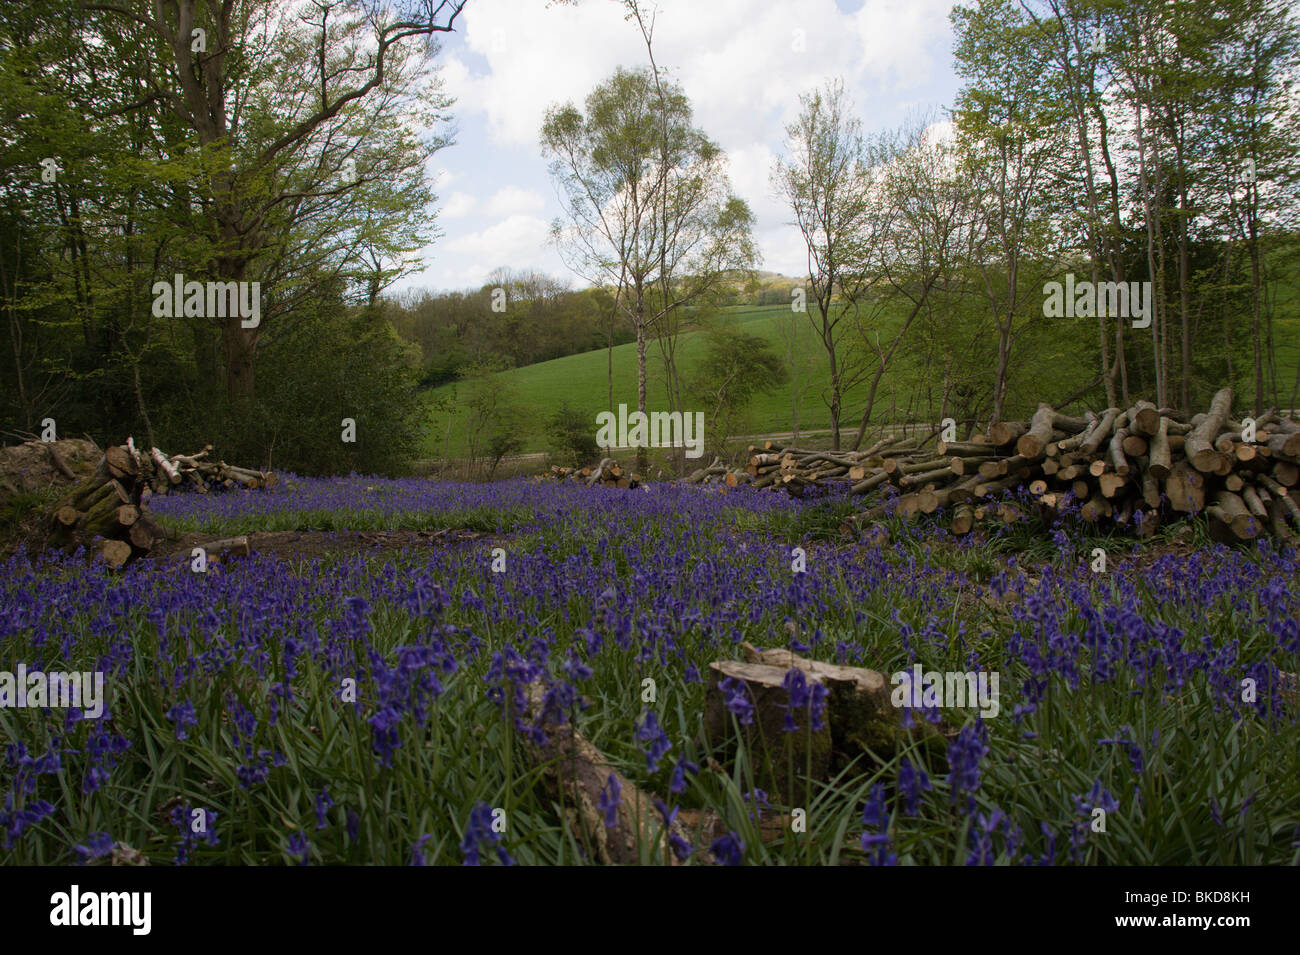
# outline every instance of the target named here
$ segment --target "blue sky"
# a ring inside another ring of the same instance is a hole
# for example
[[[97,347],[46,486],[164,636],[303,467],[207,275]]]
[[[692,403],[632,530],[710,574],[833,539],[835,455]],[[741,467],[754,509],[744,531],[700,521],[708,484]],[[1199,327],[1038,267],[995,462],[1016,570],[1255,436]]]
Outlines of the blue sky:
[[[797,114],[799,94],[842,75],[867,132],[895,127],[916,115],[951,105],[959,84],[951,69],[950,0],[790,0],[658,0],[654,40],[656,59],[685,90],[695,111],[695,122],[727,151],[734,191],[748,201],[756,216],[755,237],[766,269],[796,275],[804,270],[805,260],[798,232],[788,224],[789,213],[772,193],[768,178],[773,159],[783,152],[784,126]],[[393,291],[414,288],[448,289],[478,287],[495,267],[537,268],[582,284],[547,242],[550,221],[563,213],[537,140],[547,106],[568,100],[578,104],[618,66],[647,66],[645,48],[635,24],[623,21],[624,7],[616,0],[583,0],[573,5],[550,5],[544,0],[469,0],[453,35],[443,35],[439,58],[446,92],[455,98],[456,144],[437,153],[430,170],[438,193],[440,238],[421,253],[423,269],[399,281]]]

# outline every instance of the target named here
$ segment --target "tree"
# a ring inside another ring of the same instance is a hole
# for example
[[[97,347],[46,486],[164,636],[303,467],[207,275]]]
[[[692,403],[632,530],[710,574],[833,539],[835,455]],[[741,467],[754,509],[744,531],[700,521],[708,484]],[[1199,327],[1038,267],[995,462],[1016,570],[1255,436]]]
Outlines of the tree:
[[[990,0],[975,10],[956,6],[952,14],[958,38],[955,53],[958,72],[969,81],[959,94],[954,115],[964,162],[962,175],[976,191],[977,206],[984,210],[983,247],[974,255],[997,326],[998,347],[991,423],[1000,422],[1006,401],[1013,345],[1020,328],[1042,317],[1042,280],[1055,270],[1051,197],[1045,187],[1052,159],[1065,151],[1063,124],[1068,118],[1068,108],[1038,86],[1038,76],[1027,66],[1034,61],[1037,32],[1010,0]]]
[[[499,377],[503,368],[500,364],[480,362],[462,369],[461,379],[464,383],[463,407],[467,410],[466,424],[469,455],[468,469],[472,471],[481,464],[489,480],[504,457],[521,450],[527,425],[525,412],[513,387]]]
[[[617,304],[633,325],[637,354],[637,408],[647,412],[647,345],[652,327],[664,328],[683,306],[717,286],[720,274],[752,266],[754,252],[750,232],[752,217],[744,202],[730,194],[722,150],[692,123],[690,105],[682,90],[647,71],[619,69],[587,97],[584,113],[571,103],[549,109],[541,132],[544,154],[552,160],[550,170],[567,199],[569,226],[555,221],[552,234],[575,270],[594,282],[618,289]],[[644,470],[648,459],[644,448],[638,451],[638,466]]]
[[[841,80],[830,81],[824,89],[800,96],[801,113],[786,129],[788,160],[776,160],[771,177],[777,189],[790,206],[806,247],[811,292],[815,309],[807,313],[827,355],[829,370],[828,404],[834,450],[839,450],[841,409],[846,390],[843,339],[850,326],[846,322],[867,279],[865,261],[868,254],[873,181],[866,142],[858,119],[849,115],[850,107]]]
[[[882,381],[917,320],[926,314],[933,291],[959,282],[983,233],[974,195],[962,178],[955,146],[947,141],[934,123],[920,119],[881,140],[876,153],[876,186],[870,193],[870,257],[864,282],[855,296],[854,327],[858,334],[860,357],[844,376],[847,390],[867,381],[868,389],[853,449],[860,448],[873,414]],[[946,367],[940,405],[941,418],[954,383]],[[892,324],[892,335],[885,330]]]
[[[286,6],[245,0],[177,0],[151,7],[88,1],[84,9],[104,16],[96,26],[103,34],[124,33],[150,54],[137,108],[151,108],[169,142],[164,162],[186,155],[189,199],[174,209],[192,271],[226,281],[259,280],[272,291],[260,324],[246,328],[238,315],[220,319],[228,399],[237,403],[255,395],[254,360],[259,340],[280,317],[291,313],[321,272],[370,275],[369,299],[397,273],[382,267],[382,259],[405,256],[429,239],[426,206],[432,197],[423,182],[424,163],[446,141],[437,137],[424,141],[397,122],[398,112],[432,120],[450,103],[423,71],[423,58],[411,43],[450,31],[466,0],[421,0],[396,6],[382,1],[313,0],[314,12],[291,24]]]
[[[726,441],[742,418],[754,396],[771,391],[785,383],[788,376],[779,356],[774,353],[769,342],[760,336],[747,333],[734,324],[716,324],[705,332],[705,354],[687,383],[687,392],[707,408],[710,444],[719,454],[725,447]]]

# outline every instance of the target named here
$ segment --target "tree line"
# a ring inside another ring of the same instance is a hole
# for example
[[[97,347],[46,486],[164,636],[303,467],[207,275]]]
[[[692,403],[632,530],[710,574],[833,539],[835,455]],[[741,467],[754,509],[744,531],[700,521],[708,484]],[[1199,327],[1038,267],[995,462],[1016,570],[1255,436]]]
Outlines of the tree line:
[[[4,336],[0,413],[10,433],[32,433],[49,416],[68,437],[88,433],[116,444],[133,432],[140,441],[193,449],[210,442],[249,464],[306,470],[384,469],[404,464],[420,443],[424,411],[415,387],[418,351],[396,336],[382,315],[382,292],[419,263],[414,253],[437,235],[425,166],[451,139],[445,133],[450,105],[433,62],[437,36],[454,28],[464,0],[294,4],[253,0],[173,0],[167,3],[45,1],[0,4],[0,313]],[[171,318],[158,314],[154,286],[180,275],[182,283],[257,283],[261,296],[258,321],[206,307],[200,295]],[[357,421],[356,443],[340,441],[340,420]]]
[[[1267,0],[1110,3],[1105,0],[991,0],[953,9],[956,68],[964,83],[945,123],[920,117],[899,130],[866,136],[840,81],[805,95],[773,178],[806,242],[812,292],[808,313],[826,355],[830,378],[822,396],[835,432],[856,417],[855,449],[879,414],[875,399],[884,375],[907,380],[902,418],[936,421],[951,414],[972,427],[1031,410],[1039,400],[1128,406],[1139,397],[1190,409],[1227,383],[1250,396],[1257,414],[1267,405],[1294,407],[1300,387],[1300,316],[1296,309],[1298,105],[1291,88],[1297,64],[1297,30],[1288,5]],[[1080,288],[1079,302],[1053,310],[1048,289]],[[1147,315],[1120,314],[1130,291],[1146,294]]]

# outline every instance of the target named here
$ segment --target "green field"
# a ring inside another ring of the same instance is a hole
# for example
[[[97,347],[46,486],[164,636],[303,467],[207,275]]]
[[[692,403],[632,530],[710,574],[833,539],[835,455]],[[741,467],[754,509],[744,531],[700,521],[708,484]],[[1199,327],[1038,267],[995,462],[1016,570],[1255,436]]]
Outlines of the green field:
[[[597,350],[503,372],[499,377],[533,418],[525,427],[525,453],[548,451],[545,417],[565,403],[591,415],[594,433],[596,414],[608,407],[609,351]],[[788,305],[757,307],[744,306],[724,309],[718,314],[739,323],[746,332],[764,337],[783,360],[790,358],[793,336],[793,357],[799,368],[797,385],[800,396],[800,431],[829,428],[829,414],[821,395],[829,379],[826,356],[806,315],[792,313]],[[749,433],[785,432],[792,429],[792,405],[797,382],[790,380],[769,393],[756,396],[747,415]],[[466,418],[459,412],[450,415],[435,412],[426,449],[428,456],[463,456],[467,450]],[[631,410],[636,407],[636,344],[630,343],[613,348],[614,406],[625,402]],[[651,410],[668,410],[662,360],[657,342],[648,344],[648,403]],[[698,329],[681,334],[677,350],[678,365],[686,373],[704,352],[704,333]],[[465,386],[452,384],[429,391],[431,400]],[[887,409],[890,395],[888,376],[882,386],[878,406]],[[859,409],[858,388],[845,403],[848,409]],[[856,415],[845,426],[857,424]]]
[[[797,365],[797,377],[754,399],[739,434],[778,434],[792,431],[795,390],[799,392],[799,429],[801,433],[829,428],[829,413],[823,396],[828,393],[829,365],[808,315],[792,313],[788,305],[740,306],[720,310],[702,321],[729,320],[769,341],[786,366]],[[608,351],[601,349],[502,372],[498,377],[523,417],[523,454],[550,451],[546,418],[565,404],[590,415],[594,434],[596,414],[608,407]],[[1073,325],[1067,334],[1040,334],[1035,348],[1023,348],[1012,356],[1017,363],[1009,384],[1008,415],[1028,414],[1038,401],[1064,395],[1085,382],[1096,358],[1085,350],[1095,342],[1095,330],[1084,336]],[[1300,354],[1300,310],[1294,288],[1286,287],[1279,293],[1273,330],[1282,403],[1286,404]],[[462,401],[451,414],[432,411],[423,454],[425,458],[461,458],[468,454],[467,427]],[[896,356],[878,391],[873,424],[889,420],[894,399],[904,406],[924,372],[904,357]],[[621,403],[636,408],[636,346],[631,343],[613,348],[614,407]],[[648,343],[649,410],[669,410],[658,343]],[[686,376],[704,352],[705,336],[700,325],[681,333],[677,349],[678,366]],[[860,385],[845,395],[842,428],[850,443],[859,421],[868,387]],[[1249,358],[1234,358],[1238,408],[1249,408],[1253,396]],[[431,405],[439,397],[463,393],[464,383],[445,385],[426,393]],[[895,316],[882,323],[881,338],[887,344],[902,317]],[[1145,396],[1149,388],[1135,376],[1130,379],[1133,396]],[[1248,356],[1250,344],[1244,340],[1233,345]],[[904,409],[899,406],[898,419],[906,418]],[[1208,339],[1200,348],[1211,349]]]

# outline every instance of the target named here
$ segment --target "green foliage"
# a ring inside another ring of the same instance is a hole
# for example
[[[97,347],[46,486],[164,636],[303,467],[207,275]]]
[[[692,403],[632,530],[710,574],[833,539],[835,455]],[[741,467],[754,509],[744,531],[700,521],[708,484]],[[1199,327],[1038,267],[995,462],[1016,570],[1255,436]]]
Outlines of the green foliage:
[[[426,409],[415,388],[416,361],[413,347],[399,340],[386,324],[353,317],[338,305],[292,327],[285,336],[259,351],[259,396],[252,404],[233,405],[215,398],[216,414],[187,426],[178,420],[174,427],[181,447],[201,446],[204,439],[215,444],[224,458],[307,475],[354,472],[393,475],[405,473],[426,436]],[[355,420],[355,442],[342,441],[344,418]]]
[[[473,363],[461,372],[463,392],[462,404],[470,469],[481,469],[488,478],[494,474],[503,457],[517,453],[524,448],[527,434],[531,427],[530,417],[519,400],[513,385],[500,372],[504,370],[504,364],[498,360]]]
[[[551,439],[552,456],[561,465],[576,466],[588,463],[600,457],[601,452],[596,442],[594,416],[575,409],[566,402],[547,420],[547,432]]]
[[[687,380],[687,394],[704,405],[709,445],[716,451],[722,451],[728,437],[743,420],[751,401],[756,394],[772,392],[789,378],[784,365],[766,338],[746,331],[734,323],[719,323],[705,331],[705,353]]]
[[[432,239],[432,195],[424,174],[428,158],[448,141],[436,131],[447,103],[426,52],[407,42],[391,48],[373,96],[340,96],[340,85],[356,81],[355,70],[313,77],[317,36],[295,18],[271,18],[261,4],[237,3],[215,22],[210,4],[186,4],[222,54],[191,70],[189,42],[166,43],[123,9],[89,10],[70,0],[0,6],[0,115],[23,118],[0,143],[0,319],[9,345],[0,356],[0,424],[29,431],[45,416],[56,417],[61,433],[89,433],[101,442],[152,441],[172,452],[215,444],[232,460],[320,471],[328,468],[399,469],[421,438],[407,354],[389,333],[342,327],[352,307],[378,308],[377,293],[413,264],[412,252]],[[238,318],[153,316],[151,285],[178,273],[199,281],[222,278],[262,283],[261,323],[254,332],[238,327]],[[179,90],[168,88],[177,75],[193,75],[205,101],[239,113],[195,123]],[[360,40],[372,24],[357,15],[331,16],[325,42],[331,58]],[[227,378],[249,362],[272,377],[231,407]],[[340,417],[358,417],[358,443],[339,449]],[[43,159],[57,165],[55,182],[41,180]],[[337,108],[314,113],[322,94]],[[142,99],[144,78],[159,89]],[[351,405],[351,415],[334,415],[337,404]]]

